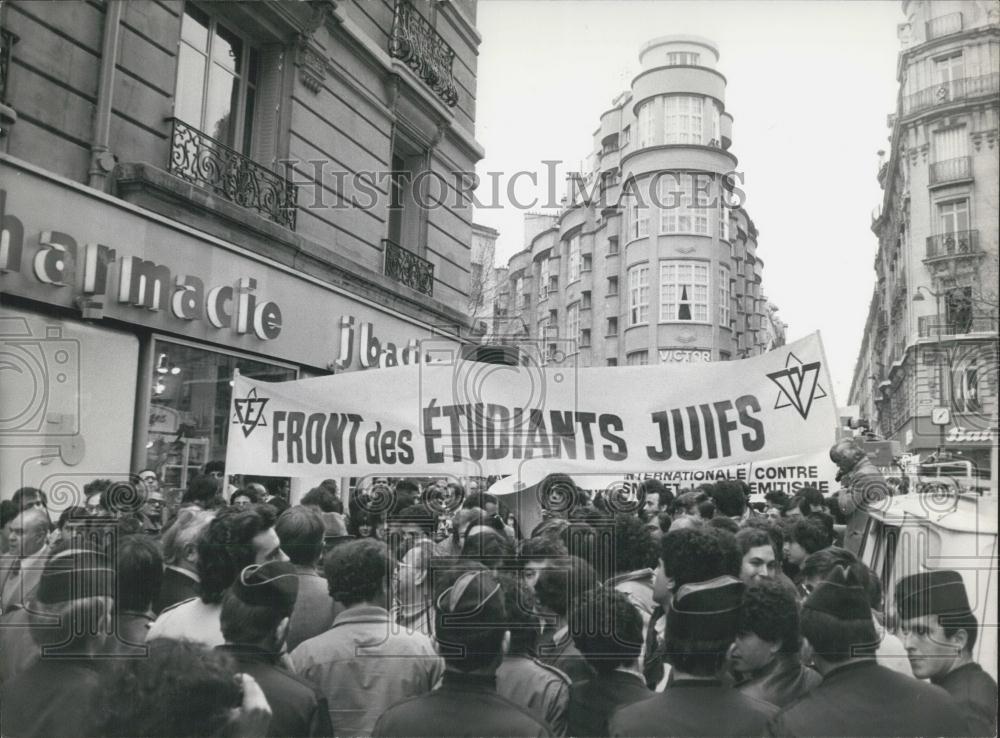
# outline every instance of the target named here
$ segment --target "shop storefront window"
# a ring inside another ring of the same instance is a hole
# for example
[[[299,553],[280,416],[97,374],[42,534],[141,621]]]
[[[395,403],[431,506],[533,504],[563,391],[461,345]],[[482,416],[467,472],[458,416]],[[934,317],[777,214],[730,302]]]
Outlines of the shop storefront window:
[[[230,423],[231,383],[235,368],[244,376],[267,381],[284,381],[296,378],[296,369],[242,356],[164,340],[156,340],[150,390],[150,405],[147,426],[147,468],[153,469],[166,489],[183,489],[206,462],[224,460]]]

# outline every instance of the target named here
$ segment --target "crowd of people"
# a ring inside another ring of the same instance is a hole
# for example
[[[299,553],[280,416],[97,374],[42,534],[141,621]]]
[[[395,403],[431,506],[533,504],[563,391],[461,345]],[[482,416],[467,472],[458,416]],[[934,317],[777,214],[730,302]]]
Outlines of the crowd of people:
[[[728,479],[675,494],[649,479],[631,495],[589,494],[560,474],[542,482],[543,521],[527,532],[503,500],[454,481],[378,478],[345,496],[330,479],[291,505],[281,491],[248,484],[230,492],[216,470],[193,479],[176,509],[165,504],[154,473],[140,472],[133,484],[95,480],[84,490],[85,503],[52,517],[43,491],[25,487],[3,504],[0,577],[0,734],[14,738],[73,736],[842,736],[995,735],[997,684],[972,658],[979,627],[960,573],[943,569],[918,572],[896,581],[892,612],[885,612],[880,577],[859,561],[850,536],[850,510],[808,487],[791,497],[772,495],[760,510],[750,506],[746,485]]]

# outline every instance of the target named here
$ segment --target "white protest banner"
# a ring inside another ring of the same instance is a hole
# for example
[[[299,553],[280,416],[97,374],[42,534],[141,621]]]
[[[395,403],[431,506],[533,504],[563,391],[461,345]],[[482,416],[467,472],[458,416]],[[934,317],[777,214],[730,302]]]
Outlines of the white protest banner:
[[[394,476],[446,474],[472,476],[560,472],[622,475],[639,472],[693,472],[825,454],[835,440],[837,416],[828,369],[818,333],[755,358],[731,362],[604,368],[509,366],[463,360],[451,349],[453,360],[279,383],[235,376],[227,457],[227,472],[279,476],[362,476],[376,473]]]

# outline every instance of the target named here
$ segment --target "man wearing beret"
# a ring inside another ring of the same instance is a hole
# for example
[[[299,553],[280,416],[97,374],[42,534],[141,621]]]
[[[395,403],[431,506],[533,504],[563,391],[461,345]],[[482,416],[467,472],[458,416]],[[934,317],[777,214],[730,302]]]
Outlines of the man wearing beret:
[[[609,719],[609,731],[612,736],[735,736],[763,735],[769,720],[778,711],[775,706],[749,696],[722,684],[720,677],[729,647],[736,635],[739,609],[745,585],[734,577],[726,575],[708,581],[686,584],[678,588],[668,608],[663,654],[673,669],[670,682],[662,693],[619,709]]]
[[[967,736],[965,721],[947,692],[881,666],[875,661],[874,650],[878,641],[865,588],[866,575],[862,564],[855,563],[848,567],[838,566],[812,592],[803,604],[800,630],[812,649],[816,668],[824,680],[809,693],[780,712],[770,726],[771,735],[783,736]]]
[[[842,485],[836,497],[839,510],[845,515],[847,522],[843,543],[843,547],[857,556],[859,552],[869,512],[873,508],[880,506],[889,495],[889,488],[884,476],[867,456],[866,452],[851,439],[842,439],[830,449],[830,458],[839,468],[836,478]]]
[[[276,561],[246,567],[223,596],[220,619],[225,645],[216,647],[234,657],[241,671],[253,677],[264,693],[272,712],[269,729],[265,735],[294,738],[333,735],[326,699],[312,684],[281,667],[279,661],[287,635],[299,588],[299,578],[295,565]]]
[[[0,687],[0,735],[21,738],[68,738],[95,734],[90,719],[90,706],[99,684],[96,655],[101,652],[113,629],[111,616],[115,586],[114,570],[104,555],[87,549],[73,548],[53,554],[46,562],[40,575],[29,624],[30,635],[42,650],[42,656],[30,667]]]
[[[997,684],[973,659],[972,652],[978,636],[978,622],[971,609],[962,577],[958,572],[950,570],[935,570],[911,575],[900,580],[896,587],[896,606],[900,616],[904,644],[915,677],[928,680],[947,691],[958,705],[968,724],[969,736],[994,736],[997,731]]]

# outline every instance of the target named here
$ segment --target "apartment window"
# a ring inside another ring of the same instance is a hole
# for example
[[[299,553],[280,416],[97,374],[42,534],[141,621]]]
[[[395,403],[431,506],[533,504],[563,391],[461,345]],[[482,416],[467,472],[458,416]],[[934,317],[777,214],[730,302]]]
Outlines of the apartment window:
[[[681,177],[687,182],[687,186],[670,176],[665,176],[660,179],[660,198],[662,206],[660,228],[661,234],[684,234],[711,235],[707,192],[697,190],[697,179],[693,177]]]
[[[720,111],[718,106],[714,102],[710,102],[711,113],[712,117],[712,125],[713,131],[712,138],[710,144],[721,148],[721,132]]]
[[[629,353],[626,356],[626,365],[633,366],[648,365],[649,361],[649,354],[648,350],[642,350]]]
[[[592,271],[592,254],[583,254],[581,257],[581,265],[580,270],[585,273]]]
[[[580,334],[580,347],[585,348],[589,348],[591,345],[591,329],[581,329]]]
[[[653,145],[655,135],[654,131],[655,119],[654,109],[658,108],[661,102],[661,98],[654,98],[642,105],[639,110],[637,123],[638,127],[638,138],[637,145],[641,148]]]
[[[950,89],[951,85],[964,77],[964,62],[962,52],[944,57],[938,58],[934,60],[935,70],[938,84]]]
[[[608,255],[617,255],[619,252],[619,240],[616,236],[614,237],[610,237],[608,243]]]
[[[719,310],[719,324],[728,327],[731,315],[730,269],[726,267],[719,267],[719,284],[718,288]]]
[[[648,235],[649,207],[637,199],[630,203],[629,208],[629,232],[630,238],[634,239],[644,237]]]
[[[524,281],[522,277],[517,277],[514,281],[514,291],[515,299],[519,304],[523,304],[524,286]]]
[[[568,244],[568,272],[569,282],[574,282],[580,278],[581,266],[580,243],[580,235],[575,235],[570,240]]]
[[[566,321],[567,338],[571,340],[578,340],[580,329],[579,302],[567,306]]]
[[[708,322],[709,308],[709,272],[707,263],[681,260],[673,260],[660,263],[660,321],[685,321]]]
[[[419,237],[424,212],[419,206],[413,188],[415,178],[425,168],[427,156],[425,151],[399,134],[393,139],[391,159],[392,169],[389,180],[390,192],[390,200],[388,212],[388,239],[416,254],[422,255],[423,249]]]
[[[590,290],[581,292],[581,309],[591,309],[592,305],[592,294]]]
[[[540,302],[547,298],[549,281],[549,262],[548,258],[543,258],[540,263],[540,273],[538,295],[538,301]]]
[[[608,277],[607,294],[609,296],[617,296],[619,293],[619,281],[617,276]]]
[[[628,273],[629,289],[629,325],[634,326],[648,322],[649,300],[649,269],[647,265],[640,265],[631,268]]]
[[[938,204],[939,235],[949,235],[969,230],[969,215],[968,200],[964,199]]]
[[[724,241],[730,241],[731,237],[730,226],[731,210],[724,202],[723,198],[720,198],[719,223],[719,238]]]
[[[630,142],[630,125],[626,125],[622,130],[619,139],[620,148],[622,148]]]
[[[934,143],[933,152],[934,162],[942,162],[968,156],[968,137],[965,126],[960,126],[934,132]]]
[[[698,65],[700,56],[700,54],[693,52],[667,52],[667,66],[684,65]]]
[[[175,95],[175,116],[229,147],[250,157],[260,59],[260,53],[232,30],[190,3],[185,9],[182,21]]]
[[[703,98],[699,97],[678,95],[665,98],[665,144],[704,144],[703,121]]]
[[[618,317],[611,317],[607,319],[607,334],[609,337],[618,335]]]
[[[548,316],[548,320],[551,325],[558,325],[558,309],[551,309]]]
[[[979,384],[978,363],[974,357],[963,363],[952,372],[952,391],[953,405],[958,412],[967,413],[977,413],[982,411],[983,407],[978,395]]]
[[[967,333],[971,331],[973,322],[972,305],[972,287],[959,287],[948,290],[945,296],[945,322],[947,326],[946,332],[958,335]]]
[[[606,366],[610,367],[614,367],[618,366],[618,362],[617,358],[608,358],[606,361]]]

